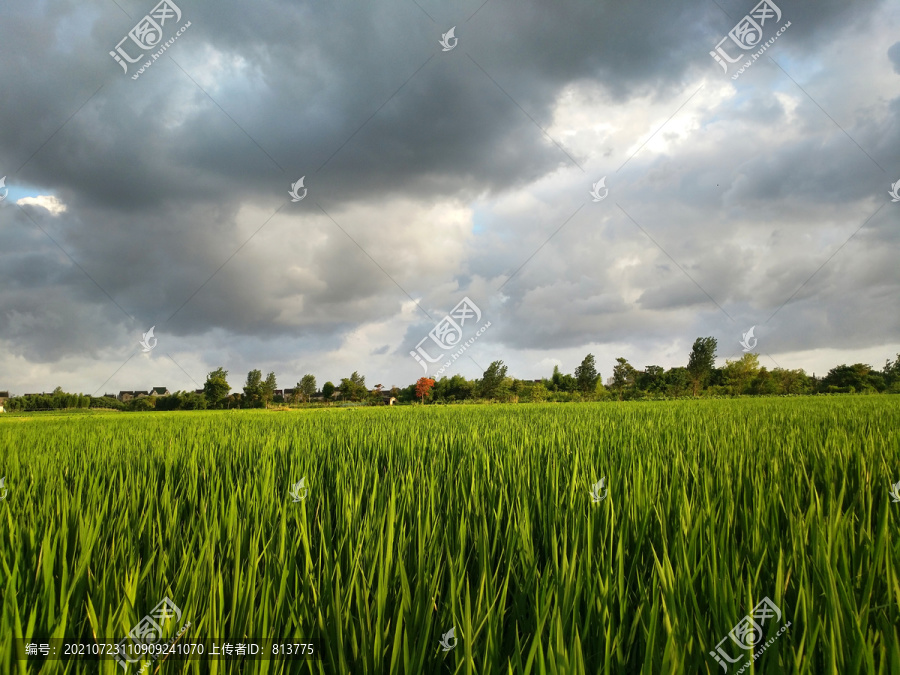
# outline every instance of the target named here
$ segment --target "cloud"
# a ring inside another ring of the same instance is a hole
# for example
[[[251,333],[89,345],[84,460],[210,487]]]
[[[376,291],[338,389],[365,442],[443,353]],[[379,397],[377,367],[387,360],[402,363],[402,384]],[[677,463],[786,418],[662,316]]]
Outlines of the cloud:
[[[27,197],[16,200],[16,203],[21,206],[32,205],[38,206],[46,210],[51,214],[56,216],[67,211],[67,206],[55,196],[51,195],[41,195],[34,197]]]
[[[898,41],[889,48],[887,53],[890,60],[896,73],[900,74],[900,41]]]
[[[169,389],[186,388],[221,363],[235,372],[272,368],[290,380],[308,371],[335,381],[358,369],[374,381],[411,382],[421,371],[408,352],[466,294],[480,305],[493,326],[474,349],[479,364],[498,354],[529,378],[545,374],[546,365],[592,349],[610,359],[620,349],[652,362],[681,363],[696,335],[715,334],[729,344],[751,325],[772,321],[759,335],[774,355],[859,350],[896,344],[899,326],[884,306],[900,284],[893,260],[900,244],[885,191],[900,175],[895,149],[900,141],[897,18],[884,2],[853,8],[835,0],[813,5],[778,3],[792,27],[753,68],[732,82],[708,52],[755,3],[563,3],[549,12],[540,3],[394,2],[362,8],[348,0],[322,5],[277,2],[181,4],[192,26],[136,81],[107,54],[154,3],[120,8],[97,2],[14,3],[0,31],[8,58],[4,75],[11,104],[0,111],[0,144],[10,187],[33,185],[32,195],[0,206],[0,262],[8,272],[0,294],[0,366],[12,388],[51,388],[57,362],[75,389],[88,380],[133,389],[170,355]],[[156,325],[161,348],[122,367],[150,325]],[[610,197],[593,204],[588,190],[605,175]],[[455,24],[458,47],[441,53],[439,37]],[[303,175],[308,196],[292,204],[288,190]],[[481,374],[469,361],[458,366],[468,377]]]

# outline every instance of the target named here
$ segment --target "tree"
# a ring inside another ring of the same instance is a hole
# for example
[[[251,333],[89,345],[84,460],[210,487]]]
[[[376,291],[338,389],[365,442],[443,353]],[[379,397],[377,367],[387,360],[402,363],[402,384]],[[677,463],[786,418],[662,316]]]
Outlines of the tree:
[[[257,407],[262,400],[263,388],[261,370],[252,370],[248,373],[246,382],[243,388],[245,398],[249,407]]]
[[[768,395],[776,393],[777,383],[765,367],[762,367],[752,380],[751,385],[751,393],[757,395]]]
[[[550,388],[554,391],[571,392],[578,390],[578,381],[571,375],[561,373],[558,366],[554,366],[554,370],[550,380],[551,384]]]
[[[831,369],[822,381],[822,387],[825,392],[852,392],[864,391],[878,388],[879,383],[884,388],[884,379],[867,364],[858,363],[851,365],[842,364]],[[874,375],[880,376],[875,379]]]
[[[889,359],[886,360],[885,366],[881,374],[886,386],[890,392],[900,393],[900,354],[897,354],[897,358],[893,362]]]
[[[472,397],[474,389],[474,383],[469,381],[462,375],[456,374],[451,377],[442,377],[435,385],[432,395],[434,401],[451,401],[464,400]]]
[[[185,410],[203,410],[207,409],[207,401],[204,395],[192,392],[187,392],[183,395],[181,403],[181,408]]]
[[[636,388],[637,376],[637,371],[625,358],[619,357],[616,359],[617,365],[613,367],[612,388],[618,395],[621,401],[626,391],[632,391]]]
[[[534,383],[530,390],[530,400],[533,402],[542,402],[546,399],[548,394],[547,390],[541,382],[537,382],[539,383]]]
[[[780,368],[776,368],[772,370],[772,375],[777,383],[777,393],[782,394],[807,394],[810,390],[810,379],[802,369],[789,370]]]
[[[230,386],[227,381],[228,372],[221,367],[209,372],[203,389],[203,393],[206,399],[208,407],[214,407],[219,405],[220,401],[226,397],[230,391]]]
[[[421,377],[416,384],[416,396],[423,404],[425,399],[431,395],[431,389],[435,386],[435,382],[432,378]]]
[[[480,397],[489,399],[502,396],[505,392],[503,390],[504,381],[506,377],[507,369],[502,360],[492,362],[484,373],[479,388]]]
[[[154,410],[155,406],[149,396],[143,396],[142,397],[130,400],[127,404],[127,408],[132,411],[139,412]]]
[[[588,354],[583,360],[581,364],[575,370],[574,375],[579,390],[586,394],[592,392],[595,388],[596,382],[599,376],[595,366],[595,360],[593,354]]]
[[[333,383],[327,380],[323,386],[322,394],[326,402],[332,400],[333,395],[335,390],[335,387]]]
[[[693,395],[697,396],[701,387],[706,383],[715,365],[717,342],[714,337],[707,337],[703,338],[697,338],[694,342],[687,367],[693,390]]]
[[[740,395],[746,393],[750,384],[760,371],[758,356],[754,353],[745,353],[739,360],[735,361],[726,360],[726,364],[723,370],[725,384],[732,395]]]
[[[666,372],[666,381],[667,395],[677,397],[684,395],[688,389],[689,383],[689,375],[686,367],[675,367]]]
[[[637,389],[651,393],[658,394],[663,392],[665,385],[665,376],[664,369],[660,366],[654,365],[650,365],[637,375]]]
[[[315,377],[311,374],[305,374],[296,385],[294,394],[296,398],[304,397],[307,402],[310,400],[311,396],[315,394],[317,386]]]
[[[368,394],[365,384],[365,377],[354,371],[349,378],[342,378],[341,383],[338,389],[344,399],[358,400],[366,398]]]
[[[269,402],[271,402],[274,397],[275,391],[277,388],[276,377],[273,371],[267,375],[265,382],[261,386],[261,397],[267,408]]]

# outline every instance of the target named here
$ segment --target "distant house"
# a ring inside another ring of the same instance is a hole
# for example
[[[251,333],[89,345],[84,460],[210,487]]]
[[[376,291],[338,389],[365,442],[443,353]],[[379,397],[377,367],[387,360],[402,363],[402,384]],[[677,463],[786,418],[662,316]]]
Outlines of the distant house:
[[[10,397],[8,391],[0,391],[0,413],[3,413],[5,411],[4,406],[6,402]]]
[[[145,391],[143,390],[141,391],[135,391],[133,392],[134,396],[134,398],[140,398],[149,396],[149,391]]]
[[[150,390],[150,396],[166,396],[170,394],[169,390],[165,387],[155,387]]]
[[[397,399],[391,395],[390,391],[380,388],[376,387],[376,389],[371,390],[370,394],[374,396],[380,396],[383,404],[392,405],[397,402]]]
[[[291,397],[294,395],[295,389],[284,389],[283,391],[283,395],[286,399]]]
[[[123,402],[127,402],[135,397],[135,391],[120,391],[117,397],[119,401]]]
[[[201,394],[201,395],[205,393],[205,390],[203,389],[197,389],[199,390],[194,390],[194,393],[197,394]]]
[[[113,393],[106,393],[102,396],[105,398],[113,398],[113,399],[117,398],[115,394]]]
[[[284,395],[284,390],[282,389],[275,389],[273,395],[274,396],[279,396],[283,397]]]

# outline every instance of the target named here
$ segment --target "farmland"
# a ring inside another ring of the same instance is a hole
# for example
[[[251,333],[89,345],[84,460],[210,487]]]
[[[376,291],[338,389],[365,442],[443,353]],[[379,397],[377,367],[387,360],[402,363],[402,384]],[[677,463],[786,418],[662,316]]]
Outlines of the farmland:
[[[784,616],[767,618],[759,646],[790,622],[752,665],[755,673],[900,673],[900,503],[892,502],[888,490],[900,477],[900,408],[896,397],[830,397],[555,405],[433,406],[340,410],[207,412],[3,417],[0,421],[0,470],[9,494],[0,503],[0,672],[39,672],[18,658],[15,637],[122,638],[165,596],[174,601],[190,624],[183,639],[272,637],[317,640],[320,660],[231,662],[167,660],[158,672],[277,673],[725,673],[710,652],[766,597]],[[68,662],[66,673],[124,672],[109,660]],[[733,674],[755,653],[727,639],[722,645]],[[455,647],[444,652],[439,641],[455,627]],[[63,672],[62,663],[48,660],[40,672]],[[305,498],[291,499],[301,478]]]

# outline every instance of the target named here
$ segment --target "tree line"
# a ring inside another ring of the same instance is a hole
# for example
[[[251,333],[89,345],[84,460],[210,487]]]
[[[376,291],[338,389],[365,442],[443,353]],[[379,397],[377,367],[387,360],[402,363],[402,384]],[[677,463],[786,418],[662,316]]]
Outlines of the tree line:
[[[828,394],[833,393],[900,393],[900,354],[878,371],[868,364],[838,365],[821,378],[808,375],[801,369],[768,368],[760,366],[757,353],[748,353],[719,367],[715,366],[717,343],[715,338],[705,337],[695,340],[686,365],[666,369],[650,364],[640,371],[622,357],[617,358],[610,377],[604,382],[596,367],[595,357],[588,353],[572,374],[563,374],[557,365],[550,377],[536,381],[511,378],[502,360],[492,362],[479,379],[470,380],[458,374],[436,380],[424,377],[404,388],[392,387],[389,391],[379,384],[369,391],[364,376],[355,371],[336,386],[328,380],[318,392],[315,375],[306,374],[298,381],[289,395],[279,395],[275,372],[270,372],[264,379],[260,370],[250,370],[241,391],[232,392],[228,371],[221,367],[209,373],[201,391],[179,391],[169,395],[144,397],[125,402],[112,398],[65,393],[58,386],[52,394],[9,398],[7,405],[10,410],[36,410],[82,408],[110,408],[120,410],[185,410],[263,408],[273,405],[298,405],[313,406],[343,404],[384,405],[394,398],[397,403],[524,402],[550,402],[622,400],[656,400],[704,396],[709,397]]]

